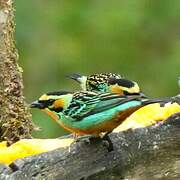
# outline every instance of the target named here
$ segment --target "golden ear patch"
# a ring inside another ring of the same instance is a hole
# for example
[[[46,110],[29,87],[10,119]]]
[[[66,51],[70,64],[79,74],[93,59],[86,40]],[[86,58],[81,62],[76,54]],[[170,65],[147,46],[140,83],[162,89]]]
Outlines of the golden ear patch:
[[[110,91],[113,93],[119,94],[120,95],[124,95],[122,87],[117,85],[116,83],[115,85],[111,85],[110,87]]]
[[[129,93],[139,93],[140,91],[140,89],[138,85],[136,83],[134,86],[130,88],[125,87],[121,86],[120,86],[117,84],[113,85],[110,86],[110,90],[113,94],[114,93],[121,95],[124,95],[124,92],[122,91],[127,91]]]
[[[53,105],[55,108],[59,108],[62,107],[63,109],[64,105],[64,101],[61,99],[56,100],[54,101]]]

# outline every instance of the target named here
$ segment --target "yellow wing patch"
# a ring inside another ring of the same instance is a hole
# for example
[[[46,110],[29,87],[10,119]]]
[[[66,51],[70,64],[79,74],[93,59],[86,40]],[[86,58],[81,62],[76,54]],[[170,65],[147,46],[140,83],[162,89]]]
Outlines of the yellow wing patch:
[[[176,103],[170,104],[172,103],[168,103],[163,107],[161,107],[159,103],[155,103],[153,104],[147,105],[141,108],[135,112],[120,125],[112,132],[114,132],[127,131],[125,130],[132,129],[141,128],[149,126],[154,125],[160,121],[164,121],[169,117],[174,114],[180,112],[180,105]]]

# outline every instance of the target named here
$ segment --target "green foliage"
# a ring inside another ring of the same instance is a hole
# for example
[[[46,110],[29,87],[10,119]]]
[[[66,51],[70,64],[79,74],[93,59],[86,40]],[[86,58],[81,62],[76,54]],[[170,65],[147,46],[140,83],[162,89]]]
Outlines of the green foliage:
[[[180,16],[180,1],[176,0],[170,1],[166,0],[150,1],[137,0],[133,1],[122,0],[118,1],[97,0],[91,1],[78,0],[74,1],[57,0],[49,1],[46,0],[42,1],[33,0],[29,1],[19,0],[16,3],[16,34],[17,44],[20,55],[20,63],[24,70],[25,94],[29,103],[38,97],[44,92],[61,89],[78,89],[78,85],[64,77],[65,74],[76,72],[87,74],[98,72],[114,72],[122,74],[128,78],[137,81],[144,92],[151,97],[169,96],[177,94],[179,91],[177,84],[177,79],[179,75],[180,63],[180,41],[179,34],[180,26],[179,22]],[[40,137],[55,137],[62,134],[58,127],[52,122],[48,121],[41,121],[48,118],[41,113],[35,111],[32,118],[39,121],[40,126],[44,126],[44,130],[41,133]]]

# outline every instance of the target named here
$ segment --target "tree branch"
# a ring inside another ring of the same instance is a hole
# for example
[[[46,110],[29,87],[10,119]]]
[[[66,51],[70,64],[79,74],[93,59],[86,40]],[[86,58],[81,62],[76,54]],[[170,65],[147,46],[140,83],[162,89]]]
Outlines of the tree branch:
[[[0,0],[0,73],[0,131],[0,141],[5,139],[10,144],[17,141],[22,138],[29,138],[31,132],[33,128],[32,125],[31,116],[26,106],[22,92],[23,88],[22,77],[22,72],[21,68],[17,64],[18,59],[18,55],[17,51],[15,47],[14,38],[14,27],[13,16],[14,18],[13,9],[13,0]]]
[[[70,180],[91,179],[113,179],[128,178],[147,179],[149,176],[153,179],[165,177],[167,178],[174,179],[180,177],[180,169],[179,167],[180,163],[179,159],[180,155],[180,114],[177,114],[169,118],[163,125],[127,131],[127,132],[112,133],[110,136],[114,145],[114,151],[108,153],[107,149],[102,142],[96,142],[89,144],[82,142],[76,143],[65,149],[60,149],[39,155],[17,160],[16,163],[20,168],[18,171],[14,172],[5,167],[1,167],[1,173],[0,178],[24,180],[22,179],[66,179]]]

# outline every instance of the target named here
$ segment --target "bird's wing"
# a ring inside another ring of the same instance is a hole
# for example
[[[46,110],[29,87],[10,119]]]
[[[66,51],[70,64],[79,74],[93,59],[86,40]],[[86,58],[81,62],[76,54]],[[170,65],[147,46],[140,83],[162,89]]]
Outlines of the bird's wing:
[[[78,96],[74,98],[69,107],[63,112],[65,116],[66,115],[69,116],[76,120],[81,120],[85,117],[108,110],[115,107],[119,106],[127,102],[127,109],[131,107],[132,105],[132,103],[128,103],[133,101],[135,102],[137,106],[142,104],[141,99],[139,96],[121,96],[116,94],[108,93],[98,94],[93,92],[89,93],[89,92],[85,94],[82,94],[82,96]]]
[[[122,110],[124,110],[124,105],[126,104],[126,108],[125,109],[128,109],[135,106],[141,106],[143,102],[148,100],[142,98],[139,96],[121,96],[117,94],[105,93],[100,95],[100,101],[94,109],[93,109],[83,116],[83,118],[87,116],[102,112],[110,109],[115,108],[122,105]],[[135,103],[132,103],[133,102]]]

